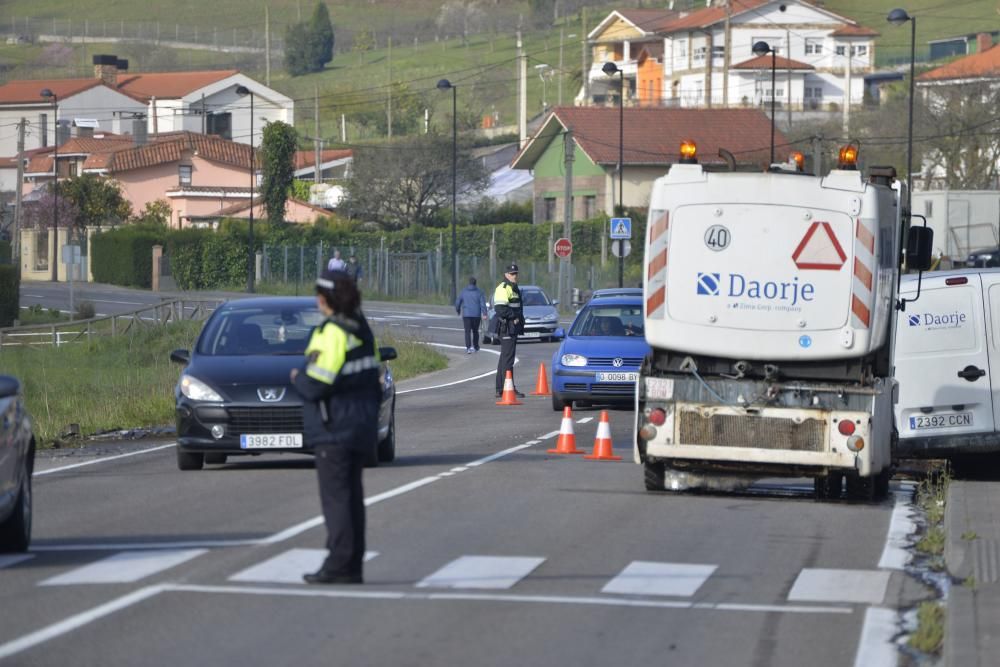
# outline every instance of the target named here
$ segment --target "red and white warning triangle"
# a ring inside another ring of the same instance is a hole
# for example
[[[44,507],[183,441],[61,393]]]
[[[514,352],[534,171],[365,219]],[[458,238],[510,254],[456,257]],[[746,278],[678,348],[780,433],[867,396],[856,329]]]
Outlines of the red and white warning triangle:
[[[816,221],[811,224],[792,256],[793,261],[799,269],[828,270],[840,270],[847,258],[829,223]]]

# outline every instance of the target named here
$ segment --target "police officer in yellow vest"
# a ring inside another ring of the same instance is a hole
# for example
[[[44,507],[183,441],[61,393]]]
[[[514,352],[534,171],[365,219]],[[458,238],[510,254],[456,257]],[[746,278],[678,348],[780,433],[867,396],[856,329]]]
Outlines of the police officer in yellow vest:
[[[517,284],[518,276],[518,268],[516,264],[510,264],[505,270],[504,279],[497,287],[494,293],[493,304],[497,319],[497,334],[501,342],[501,348],[496,377],[496,396],[500,398],[507,370],[513,371],[516,349],[517,337],[524,331],[524,322],[520,290]],[[519,398],[525,395],[519,391],[514,390]]]
[[[314,448],[321,501],[327,532],[328,554],[320,570],[302,577],[309,584],[361,584],[365,544],[365,516],[362,470],[366,459],[376,446],[381,392],[379,377],[380,362],[374,336],[360,309],[361,297],[354,280],[346,272],[325,270],[316,282],[317,303],[326,320],[314,329],[307,348],[304,368],[292,370],[292,383],[303,399],[305,439]]]

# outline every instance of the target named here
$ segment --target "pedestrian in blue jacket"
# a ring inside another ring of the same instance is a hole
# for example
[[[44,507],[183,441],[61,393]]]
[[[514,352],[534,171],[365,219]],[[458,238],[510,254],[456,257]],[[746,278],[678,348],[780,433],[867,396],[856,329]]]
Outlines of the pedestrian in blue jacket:
[[[486,319],[487,311],[484,293],[477,286],[476,277],[470,277],[469,283],[458,296],[455,303],[456,312],[463,317],[465,341],[467,354],[480,351],[479,334],[480,321]]]

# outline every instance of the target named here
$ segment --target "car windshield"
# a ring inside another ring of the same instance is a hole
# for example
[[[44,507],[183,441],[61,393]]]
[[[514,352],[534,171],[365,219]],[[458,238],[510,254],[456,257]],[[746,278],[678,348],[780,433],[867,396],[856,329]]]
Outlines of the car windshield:
[[[570,332],[570,336],[643,336],[643,322],[642,305],[604,305],[587,307],[576,319]]]
[[[267,306],[242,307],[236,304],[220,311],[210,322],[200,337],[197,350],[199,354],[216,356],[259,355],[299,355],[304,354],[312,329],[323,321],[324,317],[315,306],[290,306],[286,303]]]
[[[524,306],[542,306],[551,304],[548,298],[542,290],[526,290],[522,292],[522,302]]]

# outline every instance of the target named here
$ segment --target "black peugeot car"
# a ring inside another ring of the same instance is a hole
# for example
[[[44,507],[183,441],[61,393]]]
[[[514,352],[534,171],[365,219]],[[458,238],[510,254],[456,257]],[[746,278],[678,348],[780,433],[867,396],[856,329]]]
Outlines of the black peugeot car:
[[[304,441],[302,400],[292,387],[289,377],[291,369],[301,367],[312,329],[324,320],[313,297],[260,297],[225,302],[206,322],[193,350],[174,350],[170,356],[172,361],[185,365],[175,391],[177,431],[177,463],[180,470],[199,470],[206,464],[224,464],[229,456],[268,453],[312,453],[310,443]],[[377,448],[371,452],[366,465],[371,467],[395,459],[394,384],[390,368],[384,363],[396,358],[396,349],[380,346],[382,395]]]
[[[31,418],[25,407],[20,383],[13,377],[0,375],[0,552],[25,552],[30,544],[32,521],[32,477],[35,449]]]

